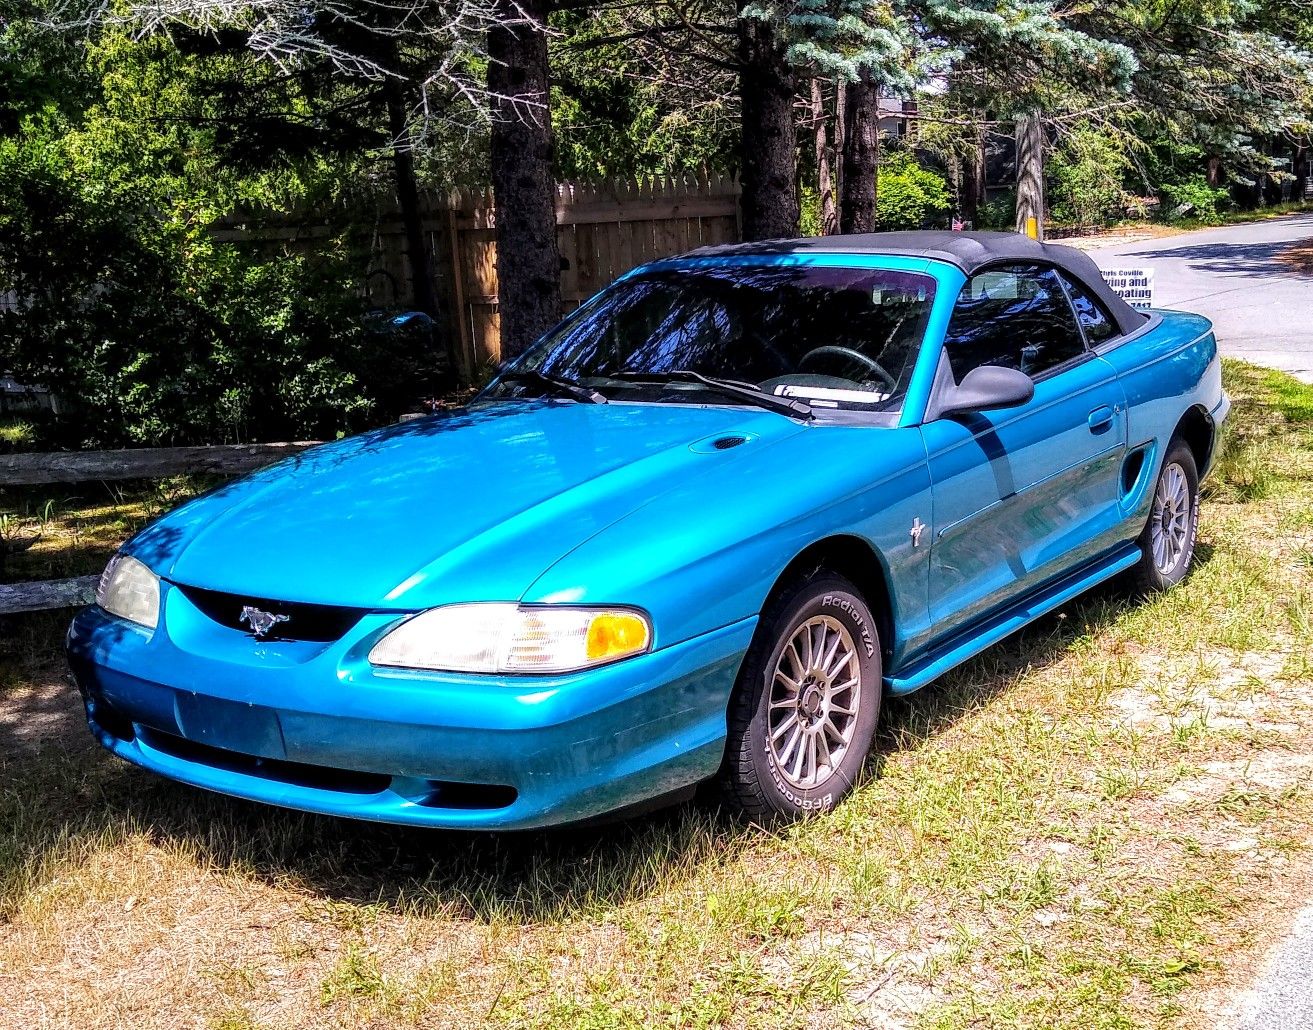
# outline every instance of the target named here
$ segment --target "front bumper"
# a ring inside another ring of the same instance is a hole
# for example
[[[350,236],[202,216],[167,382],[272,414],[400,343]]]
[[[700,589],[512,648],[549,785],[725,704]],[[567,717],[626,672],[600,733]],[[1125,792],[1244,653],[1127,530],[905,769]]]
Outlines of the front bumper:
[[[127,760],[186,784],[290,808],[392,823],[475,829],[523,829],[588,819],[666,795],[714,775],[723,756],[728,698],[757,620],[750,619],[633,659],[581,673],[559,676],[486,677],[376,669],[365,659],[374,642],[396,621],[397,614],[368,614],[344,639],[329,644],[293,641],[262,642],[208,620],[177,590],[163,584],[161,628],[150,632],[92,607],[76,616],[68,636],[68,656],[86,704],[90,728],[104,747]]]

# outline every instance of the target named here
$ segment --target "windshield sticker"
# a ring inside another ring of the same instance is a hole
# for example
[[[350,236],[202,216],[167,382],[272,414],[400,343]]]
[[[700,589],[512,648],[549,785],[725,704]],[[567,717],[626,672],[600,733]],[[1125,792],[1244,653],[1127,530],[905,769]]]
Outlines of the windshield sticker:
[[[829,388],[800,385],[781,384],[776,387],[774,392],[778,395],[812,401],[831,402],[853,402],[867,404],[881,403],[889,398],[890,394],[873,391]]]

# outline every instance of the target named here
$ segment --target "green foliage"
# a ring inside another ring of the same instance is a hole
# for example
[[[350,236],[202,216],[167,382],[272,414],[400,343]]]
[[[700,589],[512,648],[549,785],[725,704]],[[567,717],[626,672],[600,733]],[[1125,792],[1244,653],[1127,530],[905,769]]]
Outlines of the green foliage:
[[[808,237],[815,237],[823,234],[821,201],[821,197],[817,189],[809,185],[804,185],[800,192],[800,222],[799,231],[801,236]]]
[[[877,200],[876,223],[879,230],[916,229],[927,228],[939,221],[951,208],[951,196],[947,182],[941,175],[920,167],[907,152],[896,152],[882,159],[877,176]]]
[[[163,37],[139,41],[109,32],[83,47],[76,62],[50,64],[48,89],[27,94],[59,97],[72,67],[93,100],[72,109],[44,100],[13,111],[9,133],[0,134],[0,297],[11,293],[17,305],[0,312],[0,364],[22,381],[45,384],[72,406],[71,414],[35,424],[39,443],[76,446],[325,437],[395,413],[379,409],[380,383],[359,324],[352,255],[343,239],[328,239],[312,255],[217,242],[210,227],[215,218],[239,208],[278,208],[305,202],[332,176],[330,166],[312,157],[271,170],[241,169],[224,160],[209,127],[213,101],[203,79],[224,69],[181,54]],[[12,68],[16,60],[9,35],[0,44],[0,65]],[[389,363],[388,376],[404,372]]]
[[[631,40],[611,41],[626,36],[632,14],[606,9],[598,11],[560,11],[552,16],[552,26],[560,35],[553,40],[553,82],[551,100],[558,178],[591,180],[601,177],[687,174],[703,167],[728,172],[735,149],[738,129],[737,113],[721,95],[732,88],[730,81],[714,82],[715,72],[705,68],[694,86],[672,82],[674,71],[651,66],[670,57],[660,50],[638,53]]]
[[[1221,210],[1231,205],[1228,191],[1209,186],[1205,175],[1195,174],[1175,182],[1164,184],[1161,189],[1163,203],[1161,209],[1164,218],[1171,220],[1177,218],[1187,218],[1208,220],[1216,218]],[[1189,210],[1181,211],[1187,205]]]
[[[114,189],[77,174],[50,146],[0,140],[0,291],[14,291],[19,309],[0,313],[0,359],[20,380],[45,384],[75,406],[73,418],[41,427],[48,443],[88,446],[319,437],[358,425],[368,405],[353,371],[361,366],[361,334],[353,318],[349,285],[332,265],[289,256],[268,259],[213,242],[205,228],[159,217],[149,192],[134,184]]]
[[[1012,231],[1016,225],[1016,190],[1010,189],[979,205],[977,228],[983,230]]]
[[[1109,224],[1123,214],[1129,201],[1123,182],[1131,167],[1124,143],[1113,135],[1089,125],[1080,125],[1060,138],[1049,159],[1046,170],[1048,201],[1051,216],[1056,222],[1086,226]]]

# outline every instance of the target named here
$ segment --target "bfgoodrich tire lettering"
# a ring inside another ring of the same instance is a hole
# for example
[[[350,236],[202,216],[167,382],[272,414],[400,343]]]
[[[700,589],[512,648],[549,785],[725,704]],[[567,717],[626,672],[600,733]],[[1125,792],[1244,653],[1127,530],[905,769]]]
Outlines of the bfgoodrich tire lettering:
[[[767,607],[746,658],[730,704],[727,751],[719,779],[723,801],[731,808],[763,822],[828,811],[854,787],[869,753],[879,715],[882,688],[881,651],[876,623],[866,603],[848,580],[822,569],[786,590]]]

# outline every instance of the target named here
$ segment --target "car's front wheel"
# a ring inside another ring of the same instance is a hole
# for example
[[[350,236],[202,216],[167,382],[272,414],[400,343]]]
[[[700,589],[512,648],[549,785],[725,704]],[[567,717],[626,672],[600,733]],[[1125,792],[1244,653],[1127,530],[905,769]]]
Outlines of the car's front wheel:
[[[854,787],[870,750],[879,714],[882,687],[880,640],[870,608],[850,582],[834,574],[820,570],[782,593],[767,609],[742,667],[729,712],[728,745],[720,777],[721,794],[728,806],[764,823],[828,810]]]
[[[1185,578],[1193,562],[1197,533],[1199,505],[1199,481],[1193,453],[1184,442],[1177,440],[1169,447],[1156,484],[1148,521],[1139,540],[1143,557],[1134,569],[1135,585],[1140,593],[1151,593],[1165,590]]]

